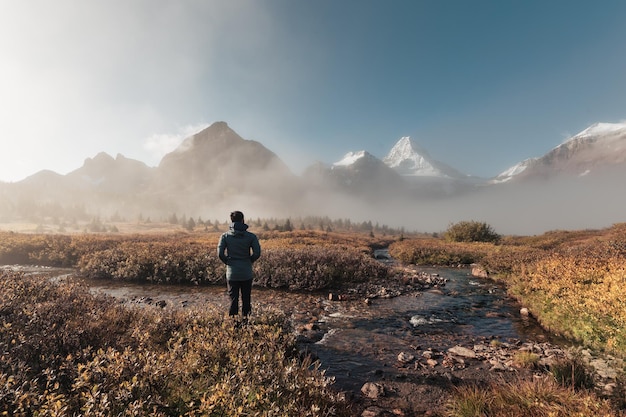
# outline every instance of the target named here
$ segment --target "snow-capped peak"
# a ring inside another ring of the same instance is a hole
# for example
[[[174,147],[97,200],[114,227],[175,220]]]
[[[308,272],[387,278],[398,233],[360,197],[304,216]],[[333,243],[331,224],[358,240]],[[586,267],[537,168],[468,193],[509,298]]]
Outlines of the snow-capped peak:
[[[507,182],[523,173],[524,176],[541,174],[545,176],[550,173],[563,172],[573,172],[580,176],[586,176],[596,168],[609,164],[623,163],[625,159],[626,145],[626,122],[619,123],[597,123],[590,126],[576,135],[570,137],[540,158],[532,158],[524,160],[498,175],[490,182],[495,183]]]
[[[580,138],[592,136],[603,135],[613,133],[620,130],[626,129],[626,121],[621,123],[596,123],[574,136],[572,138]]]
[[[509,168],[505,171],[501,173],[490,182],[495,183],[501,183],[509,181],[514,177],[519,174],[520,174],[528,168],[530,164],[534,162],[537,158],[529,158]]]
[[[553,151],[570,147],[578,143],[591,143],[599,140],[604,146],[609,146],[613,147],[615,143],[622,143],[624,135],[626,135],[626,122],[622,122],[620,123],[596,123],[577,134],[567,139],[559,145],[554,148]],[[623,148],[623,143],[618,146],[620,153]],[[613,150],[618,151],[618,149]]]
[[[383,160],[388,166],[398,171],[401,175],[416,176],[446,176],[430,162],[430,158],[427,152],[423,150],[418,146],[407,136],[400,139],[394,146],[389,153]]]
[[[367,151],[362,150],[355,152],[349,152],[339,161],[334,163],[333,166],[348,166],[352,165],[359,160],[366,157],[372,157]]]

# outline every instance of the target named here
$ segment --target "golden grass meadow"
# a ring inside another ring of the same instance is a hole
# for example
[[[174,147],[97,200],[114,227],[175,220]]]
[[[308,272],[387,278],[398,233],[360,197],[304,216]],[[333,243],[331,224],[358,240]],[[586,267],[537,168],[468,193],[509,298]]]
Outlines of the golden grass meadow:
[[[235,328],[222,311],[210,308],[166,309],[125,306],[107,296],[91,294],[87,286],[76,279],[51,280],[46,277],[4,270],[0,282],[0,413],[17,416],[238,416],[354,416],[355,405],[335,390],[331,380],[314,360],[299,352],[293,330],[283,312],[267,309],[259,313],[248,327]],[[256,285],[288,291],[308,291],[394,279],[393,267],[374,260],[373,249],[388,247],[391,255],[401,263],[435,266],[481,265],[491,277],[506,283],[508,290],[545,327],[585,345],[624,357],[626,353],[626,223],[603,230],[585,231],[555,231],[536,236],[504,236],[493,242],[457,242],[444,237],[354,230],[269,230],[258,233],[264,252],[255,266]],[[215,253],[219,231],[196,230],[161,233],[97,233],[43,234],[0,232],[0,264],[30,264],[72,268],[80,275],[96,279],[141,281],[171,285],[223,285],[223,268]],[[516,386],[462,387],[451,396],[446,416],[623,416],[626,400],[609,402],[584,387],[571,387],[556,378],[550,382],[525,382]],[[532,365],[532,358],[518,358],[525,363]]]

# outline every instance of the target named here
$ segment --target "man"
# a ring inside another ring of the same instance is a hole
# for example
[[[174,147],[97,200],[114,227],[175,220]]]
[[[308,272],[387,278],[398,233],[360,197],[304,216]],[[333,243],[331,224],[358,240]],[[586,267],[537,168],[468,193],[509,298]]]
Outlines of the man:
[[[226,274],[228,294],[231,302],[229,312],[229,316],[234,316],[238,315],[239,305],[239,294],[241,291],[242,305],[242,314],[245,318],[251,313],[251,293],[253,278],[252,264],[260,257],[261,251],[260,245],[256,235],[247,231],[248,227],[244,222],[244,214],[240,211],[234,211],[230,213],[231,224],[228,232],[222,234],[218,244],[218,255],[220,259],[226,266]]]

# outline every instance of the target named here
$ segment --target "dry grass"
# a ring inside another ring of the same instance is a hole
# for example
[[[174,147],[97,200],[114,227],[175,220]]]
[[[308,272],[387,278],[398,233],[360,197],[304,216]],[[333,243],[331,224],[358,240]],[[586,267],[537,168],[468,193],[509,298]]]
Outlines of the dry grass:
[[[64,416],[77,415],[100,416],[224,416],[253,415],[350,416],[350,407],[331,390],[332,381],[307,358],[301,358],[296,348],[295,337],[281,312],[265,310],[245,327],[238,328],[220,312],[209,309],[168,311],[156,308],[125,307],[107,296],[93,296],[85,285],[69,282],[53,283],[44,278],[4,272],[0,278],[0,408],[7,416]]]
[[[473,386],[464,386],[458,389],[453,398],[449,401],[447,409],[447,416],[452,417],[569,417],[577,416],[584,417],[618,417],[622,414],[612,409],[609,401],[600,399],[590,391],[576,391],[562,386],[550,379],[543,378],[530,381],[518,381],[510,383],[493,384],[486,388],[480,388]]]
[[[589,345],[626,355],[626,224],[619,224],[605,230],[587,231],[556,231],[533,237],[504,237],[498,245],[479,243],[448,243],[439,239],[407,239],[393,243],[390,247],[391,254],[404,262],[426,265],[454,265],[458,263],[480,263],[492,276],[505,282],[511,294],[520,300],[546,328]]]

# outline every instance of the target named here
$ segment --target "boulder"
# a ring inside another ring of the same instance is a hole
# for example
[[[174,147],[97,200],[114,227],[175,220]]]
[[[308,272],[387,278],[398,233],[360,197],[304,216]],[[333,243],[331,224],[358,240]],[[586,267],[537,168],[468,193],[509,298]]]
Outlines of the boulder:
[[[478,264],[472,264],[471,267],[471,275],[475,277],[482,278],[489,278],[489,274],[487,270],[482,266]]]

